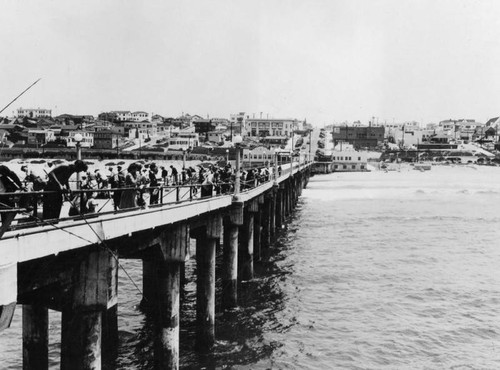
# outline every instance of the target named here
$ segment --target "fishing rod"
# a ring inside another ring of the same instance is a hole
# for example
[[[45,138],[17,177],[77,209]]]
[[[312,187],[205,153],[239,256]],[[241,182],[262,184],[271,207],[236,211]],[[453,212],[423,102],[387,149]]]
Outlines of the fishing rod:
[[[0,109],[0,113],[1,113],[14,102],[27,91],[33,86],[41,80],[41,78],[40,78],[37,80],[22,92],[9,103],[1,110]]]

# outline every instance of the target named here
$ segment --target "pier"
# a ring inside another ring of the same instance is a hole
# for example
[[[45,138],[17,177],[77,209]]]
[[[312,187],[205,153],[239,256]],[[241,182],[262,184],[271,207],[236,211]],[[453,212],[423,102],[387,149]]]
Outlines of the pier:
[[[259,261],[262,248],[271,246],[276,234],[292,211],[311,174],[313,162],[292,163],[268,181],[251,188],[240,189],[238,169],[233,193],[203,198],[180,200],[165,204],[152,205],[146,208],[100,213],[87,217],[79,217],[5,231],[0,242],[0,330],[9,327],[17,304],[22,306],[23,369],[48,369],[48,309],[62,312],[61,329],[61,369],[100,369],[104,356],[112,356],[116,351],[118,332],[118,271],[121,259],[141,259],[143,268],[142,305],[154,315],[155,334],[154,345],[154,369],[179,369],[180,294],[184,272],[184,263],[189,257],[189,240],[196,239],[197,291],[196,299],[197,351],[210,353],[215,341],[215,256],[217,244],[222,244],[224,257],[222,276],[224,282],[222,295],[223,307],[230,309],[238,305],[238,280],[253,280],[255,263]]]

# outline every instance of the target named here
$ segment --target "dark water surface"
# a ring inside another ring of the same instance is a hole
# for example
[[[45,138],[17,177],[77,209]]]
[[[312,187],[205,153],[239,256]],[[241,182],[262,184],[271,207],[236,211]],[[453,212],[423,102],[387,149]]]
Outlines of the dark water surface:
[[[187,266],[187,283],[182,301],[181,336],[181,368],[252,369],[500,369],[500,169],[486,167],[436,167],[424,173],[404,169],[400,172],[351,174],[334,174],[314,177],[300,199],[297,209],[273,248],[266,252],[262,263],[256,265],[256,280],[240,286],[240,308],[225,313],[217,307],[216,320],[217,342],[213,356],[200,356],[194,351],[195,327],[195,263],[192,257]],[[124,273],[120,270],[119,305],[119,355],[115,364],[109,364],[108,368],[125,369],[152,369],[152,349],[151,322],[138,307],[141,297]],[[17,369],[21,367],[21,349],[20,306],[11,329],[0,334],[0,368]],[[51,311],[51,368],[58,368],[60,333],[59,329],[60,315]],[[140,286],[142,265],[139,261],[121,261],[135,282]]]

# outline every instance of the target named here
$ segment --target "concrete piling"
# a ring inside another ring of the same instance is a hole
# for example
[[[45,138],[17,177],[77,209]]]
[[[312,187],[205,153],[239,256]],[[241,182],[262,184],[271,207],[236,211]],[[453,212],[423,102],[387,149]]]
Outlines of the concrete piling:
[[[160,245],[161,255],[157,256],[157,266],[156,270],[157,292],[154,312],[155,316],[154,363],[156,369],[179,369],[179,340],[181,272],[184,268],[184,263],[189,255],[189,224],[178,224],[165,231],[160,237]]]
[[[113,291],[110,287],[112,282],[111,275],[116,273],[112,268],[112,255],[106,250],[96,247],[88,252],[79,263],[74,274],[74,280],[62,312],[61,370],[72,369],[81,370],[100,369],[102,365],[102,314],[108,307],[108,303],[117,299],[111,295]]]
[[[240,275],[242,280],[249,280],[253,279],[254,273],[253,259],[254,247],[254,217],[255,207],[254,202],[250,202],[244,214],[244,220],[243,231],[240,235]]]
[[[237,299],[238,295],[237,291],[238,269],[238,250],[239,230],[244,221],[244,204],[236,197],[233,201],[229,211],[229,215],[224,226],[224,262],[223,267],[224,271],[223,276],[223,304],[224,308],[229,309],[233,308],[237,306]]]
[[[202,352],[206,352],[212,349],[215,342],[215,262],[216,240],[220,238],[222,233],[222,217],[219,215],[209,215],[207,221],[206,226],[201,228],[196,233],[196,245],[197,277],[197,321],[198,333],[196,347]]]
[[[254,216],[254,226],[253,249],[253,258],[254,262],[261,260],[262,232],[262,211],[264,200],[264,196],[260,196],[256,202]]]
[[[23,343],[23,370],[41,370],[48,369],[48,309],[40,305],[23,305],[22,319],[23,329],[22,333]]]

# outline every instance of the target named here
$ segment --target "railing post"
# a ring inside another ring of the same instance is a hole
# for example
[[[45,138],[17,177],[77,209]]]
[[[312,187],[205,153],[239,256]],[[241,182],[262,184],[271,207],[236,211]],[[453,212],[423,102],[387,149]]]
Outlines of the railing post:
[[[240,160],[241,162],[240,155],[240,150],[239,146],[236,146],[236,160],[235,179],[235,184],[234,193],[235,197],[239,194],[240,190],[240,181],[241,171],[240,169],[241,165]]]
[[[180,186],[178,185],[176,185],[176,201],[179,202],[180,200]]]

